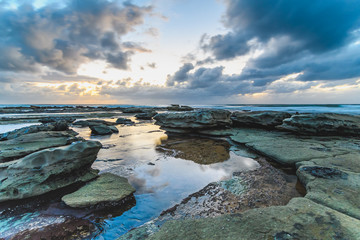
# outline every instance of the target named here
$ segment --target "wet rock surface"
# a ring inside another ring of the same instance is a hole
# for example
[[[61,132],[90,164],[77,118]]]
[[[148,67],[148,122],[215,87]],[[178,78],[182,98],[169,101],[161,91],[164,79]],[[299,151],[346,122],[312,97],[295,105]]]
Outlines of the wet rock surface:
[[[274,128],[274,127],[282,124],[284,119],[292,117],[290,116],[292,115],[286,112],[266,111],[267,112],[259,111],[253,111],[251,112],[233,112],[231,115],[231,120],[233,121],[233,125],[236,127],[257,127],[270,128]]]
[[[360,136],[360,116],[346,115],[342,114],[328,113],[320,113],[316,114],[298,114],[294,115],[290,118],[283,121],[283,124],[277,127],[279,129],[294,132],[298,134],[309,135],[335,135],[339,136],[343,135],[348,136]]]
[[[62,198],[66,205],[76,208],[85,208],[89,207],[98,208],[105,208],[108,204],[112,206],[116,204],[124,204],[126,199],[131,197],[135,190],[129,183],[127,179],[110,173],[104,173],[94,180],[88,183],[84,186],[78,190],[73,193],[66,195]]]
[[[84,142],[78,142],[74,143],[69,146],[46,149],[31,154],[23,158],[6,163],[0,163],[0,202],[17,199],[21,199],[39,195],[79,182],[85,182],[97,176],[90,168],[92,163],[94,162],[101,147],[100,142],[90,141]]]

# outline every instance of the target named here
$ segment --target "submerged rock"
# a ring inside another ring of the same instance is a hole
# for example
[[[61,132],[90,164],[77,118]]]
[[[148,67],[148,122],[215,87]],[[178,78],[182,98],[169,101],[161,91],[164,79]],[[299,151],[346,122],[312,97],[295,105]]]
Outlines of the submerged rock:
[[[314,114],[302,114],[294,115],[290,118],[284,120],[282,125],[277,126],[278,129],[295,132],[299,134],[308,135],[321,135],[354,136],[354,135],[359,136],[360,134],[360,116],[355,116],[342,114],[328,113],[318,113]]]
[[[256,127],[273,128],[278,125],[282,124],[284,119],[291,117],[290,113],[285,112],[269,111],[263,112],[265,111],[256,111],[252,112],[233,112],[231,115],[231,120],[233,121],[233,125],[239,127]]]
[[[94,135],[109,135],[114,133],[118,133],[119,132],[117,128],[114,126],[109,126],[100,124],[98,125],[94,125],[90,126],[91,132]]]
[[[67,122],[63,121],[59,121],[57,122],[49,123],[45,124],[29,126],[30,127],[25,127],[8,132],[1,134],[0,135],[0,141],[2,141],[16,138],[23,135],[27,134],[40,132],[45,131],[64,131],[69,130],[69,128]]]
[[[163,128],[170,132],[193,132],[199,130],[214,128],[225,128],[231,124],[230,116],[230,112],[226,110],[200,110],[198,111],[190,112],[168,113],[164,113],[158,114],[153,118],[157,121],[155,124],[159,125]]]
[[[88,183],[84,186],[78,190],[73,193],[64,196],[62,199],[68,206],[76,208],[95,207],[110,205],[119,203],[124,201],[136,191],[129,183],[127,179],[110,173],[104,173],[94,180]]]
[[[93,141],[86,141],[84,142],[77,142],[65,147],[52,148],[39,151],[31,154],[23,158],[9,162],[0,164],[0,202],[10,200],[21,199],[40,195],[75,183],[88,181],[97,175],[90,167],[95,160],[101,147],[101,143]]]
[[[226,141],[222,140],[217,140],[202,138],[192,138],[186,139],[170,138],[157,147],[157,151],[163,151],[168,154],[174,157],[193,161],[199,164],[211,164],[220,162],[224,162],[230,158],[229,150],[231,145]]]
[[[45,131],[41,132],[26,134],[10,140],[4,141],[0,144],[0,162],[10,161],[27,155],[40,150],[53,147],[57,147],[67,145],[73,142],[81,140],[81,138],[74,137],[78,134],[72,131],[71,131]]]
[[[57,239],[61,240],[80,239],[89,238],[93,232],[97,229],[94,223],[89,220],[71,217],[67,217],[63,222],[39,228],[29,229],[23,231],[11,237],[11,240],[37,239]]]
[[[135,117],[138,119],[146,120],[150,120],[158,113],[155,111],[144,111],[146,112],[136,114]]]

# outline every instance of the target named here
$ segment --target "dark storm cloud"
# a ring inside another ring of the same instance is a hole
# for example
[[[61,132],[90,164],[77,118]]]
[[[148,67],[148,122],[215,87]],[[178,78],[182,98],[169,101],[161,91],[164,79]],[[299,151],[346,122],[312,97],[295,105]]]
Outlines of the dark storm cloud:
[[[39,65],[44,65],[54,69],[68,73],[74,73],[80,64],[92,59],[98,59],[105,60],[114,67],[125,69],[134,50],[123,50],[120,37],[132,31],[135,26],[143,23],[144,15],[151,12],[151,7],[139,7],[128,2],[121,5],[118,1],[98,0],[89,0],[85,1],[75,0],[70,0],[63,6],[51,4],[36,10],[31,4],[24,4],[15,9],[0,8],[0,50],[6,47],[7,51],[2,51],[2,57],[8,61],[1,61],[0,69],[8,71],[35,71]]]
[[[226,35],[219,35],[212,37],[208,46],[214,53],[220,59],[230,58],[244,54],[249,51],[249,46],[248,41],[255,39],[262,43],[266,43],[271,39],[286,36],[299,43],[296,51],[307,50],[314,52],[322,52],[335,49],[344,45],[349,39],[349,33],[359,27],[359,22],[360,2],[356,0],[329,0],[325,1],[321,0],[305,0],[301,1],[293,0],[278,0],[274,1],[262,0],[255,0],[251,1],[243,0],[227,0],[226,25],[233,30]]]
[[[297,78],[304,81],[329,80],[338,80],[356,77],[360,76],[359,63],[360,47],[353,44],[360,39],[360,2],[356,0],[329,0],[325,1],[319,0],[277,0],[273,1],[263,0],[226,0],[227,10],[225,17],[225,25],[231,29],[227,34],[212,36],[204,35],[199,42],[204,50],[212,53],[217,60],[228,60],[260,50],[260,54],[248,61],[240,76],[240,80],[266,79],[253,82],[257,85],[270,82],[292,73],[305,72]]]

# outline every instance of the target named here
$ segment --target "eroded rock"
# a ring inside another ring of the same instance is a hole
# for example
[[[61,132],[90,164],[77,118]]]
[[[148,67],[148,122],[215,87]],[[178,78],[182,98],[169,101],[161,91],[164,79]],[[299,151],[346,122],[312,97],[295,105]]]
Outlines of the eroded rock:
[[[284,120],[282,125],[281,125],[276,128],[283,130],[295,132],[298,134],[309,135],[332,135],[341,136],[345,135],[347,136],[360,135],[360,116],[347,115],[343,114],[327,113],[318,113],[314,114],[296,114],[289,118]]]
[[[13,139],[1,142],[0,147],[0,162],[3,162],[13,160],[43,149],[55,147],[63,146],[82,139],[75,137],[76,133],[72,131],[45,131],[41,132],[26,134]]]
[[[48,123],[46,124],[36,125],[25,127],[8,132],[1,134],[0,135],[0,141],[8,140],[13,139],[26,134],[35,133],[45,131],[63,131],[70,130],[66,121],[59,121],[57,122]]]
[[[39,151],[31,154],[23,158],[9,162],[0,164],[0,202],[10,200],[21,199],[39,195],[79,182],[85,182],[97,176],[96,172],[92,171],[90,167],[96,159],[97,154],[101,147],[101,143],[93,141],[87,141],[83,142],[77,142],[65,147],[52,148]]]
[[[255,111],[251,112],[233,112],[231,115],[231,120],[233,121],[233,125],[237,127],[254,127],[273,128],[278,125],[282,124],[284,119],[291,117],[290,113],[285,112],[269,111]]]

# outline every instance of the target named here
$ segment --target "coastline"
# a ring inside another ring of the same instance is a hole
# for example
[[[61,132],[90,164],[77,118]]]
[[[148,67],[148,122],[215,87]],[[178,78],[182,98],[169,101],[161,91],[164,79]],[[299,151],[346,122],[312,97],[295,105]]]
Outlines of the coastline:
[[[343,237],[353,237],[360,236],[356,228],[360,226],[357,187],[360,182],[358,164],[360,153],[360,141],[357,127],[350,129],[356,135],[352,136],[341,128],[342,132],[334,131],[328,125],[325,129],[329,134],[311,132],[302,128],[301,133],[277,128],[265,118],[258,116],[250,122],[259,121],[255,126],[240,118],[249,113],[253,115],[253,111],[241,113],[239,119],[230,121],[230,111],[228,117],[211,115],[214,121],[210,118],[209,122],[193,115],[206,113],[205,109],[170,113],[181,120],[174,125],[175,118],[171,120],[166,119],[168,112],[165,107],[152,109],[166,115],[165,119],[160,121],[155,115],[156,123],[166,130],[167,141],[162,140],[155,145],[169,150],[156,153],[172,159],[188,159],[198,165],[193,157],[209,159],[206,154],[216,143],[198,144],[204,139],[221,139],[230,145],[221,151],[239,153],[243,157],[249,157],[262,165],[254,170],[234,171],[225,181],[221,179],[192,192],[180,199],[179,204],[163,210],[159,218],[153,219],[147,224],[124,235],[122,239],[142,239],[147,236],[153,239],[172,238],[190,239],[195,236],[202,238],[216,238],[213,236],[233,238],[240,235],[245,239],[273,237],[286,237],[301,238],[315,232],[318,234],[326,229],[328,233],[322,236],[316,235],[317,239],[325,239],[333,234]],[[90,118],[103,119],[111,123],[111,117],[128,116],[140,126],[153,126],[154,120],[135,120],[134,113],[123,113],[123,109],[107,109],[103,107],[104,114],[92,108],[78,108],[78,112],[87,112],[85,116],[73,114],[73,118],[86,121]],[[306,195],[297,192],[293,181],[289,188],[284,174],[264,159],[269,159],[294,170],[307,191]],[[12,119],[11,123],[20,122],[34,123],[40,119],[54,118],[55,115],[45,111],[47,116],[34,116],[30,118]],[[151,161],[141,163],[140,167],[146,165],[146,172],[152,165],[159,165],[151,155]],[[112,142],[106,143],[106,137],[99,137],[104,149],[113,149]],[[145,130],[157,136],[163,135],[164,131],[157,128]],[[288,216],[295,216],[282,226],[275,224]],[[261,229],[268,229],[266,234],[253,224],[262,218]],[[123,170],[116,172],[127,177],[131,177],[131,170]],[[100,174],[112,168],[105,164],[100,167]],[[205,203],[215,203],[203,209],[195,207]],[[242,128],[232,126],[235,121],[245,124]],[[163,227],[158,228],[151,221],[159,221]],[[133,126],[120,125],[118,131],[125,127],[130,130]],[[190,135],[199,140],[191,141],[185,139]],[[80,137],[86,137],[88,133],[82,134],[80,128],[76,127],[75,130],[80,130]],[[109,156],[103,163],[114,163]],[[306,218],[305,223],[300,227],[300,220]],[[225,206],[224,210],[218,210],[214,207]],[[176,144],[180,141],[184,141],[184,147]],[[258,172],[259,178],[251,179],[256,175],[253,171]],[[192,208],[199,210],[189,215]],[[98,158],[94,166],[101,165]],[[35,108],[35,112],[40,112],[44,109]],[[317,222],[317,227],[307,227]],[[328,191],[328,184],[335,186]],[[244,225],[235,225],[240,220]],[[199,152],[200,156],[194,156],[194,152]],[[121,131],[118,136],[126,136]],[[2,118],[3,123],[10,122]],[[265,175],[270,179],[261,179]],[[146,107],[142,112],[150,110]],[[261,116],[269,112],[261,112]],[[340,119],[337,114],[334,119]],[[330,213],[331,217],[327,216],[326,212]],[[254,151],[249,153],[246,149]],[[316,123],[321,125],[321,120]],[[130,138],[135,133],[130,133]],[[278,210],[281,214],[275,214]],[[300,209],[299,213],[293,214]],[[258,127],[262,124],[268,125]]]

